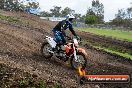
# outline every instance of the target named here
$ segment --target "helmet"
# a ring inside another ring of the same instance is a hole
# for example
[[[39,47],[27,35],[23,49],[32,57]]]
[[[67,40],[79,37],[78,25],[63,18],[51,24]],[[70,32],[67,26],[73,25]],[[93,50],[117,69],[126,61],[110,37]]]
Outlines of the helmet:
[[[71,14],[69,14],[66,16],[66,20],[68,20],[71,24],[73,21],[74,18],[75,20],[75,16]]]
[[[66,17],[66,19],[74,19],[76,17],[74,15],[70,14],[69,13]]]

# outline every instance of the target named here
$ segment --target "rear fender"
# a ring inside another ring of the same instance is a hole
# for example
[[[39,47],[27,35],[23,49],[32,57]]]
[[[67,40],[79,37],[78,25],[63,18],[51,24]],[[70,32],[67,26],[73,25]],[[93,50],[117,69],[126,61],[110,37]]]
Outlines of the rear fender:
[[[56,43],[52,37],[50,37],[46,36],[46,39],[48,43],[49,43],[52,48],[55,48],[57,43]]]
[[[81,48],[77,48],[77,52],[80,52],[84,54],[84,55],[88,55],[87,54],[85,50],[86,49]]]

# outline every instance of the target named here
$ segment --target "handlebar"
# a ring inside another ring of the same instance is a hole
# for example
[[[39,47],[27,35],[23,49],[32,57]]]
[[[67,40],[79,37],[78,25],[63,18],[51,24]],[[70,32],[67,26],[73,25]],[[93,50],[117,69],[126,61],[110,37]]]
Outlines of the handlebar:
[[[69,40],[73,40],[75,37],[71,37],[67,36],[65,37]],[[78,39],[76,38],[77,40],[81,41],[81,38]]]

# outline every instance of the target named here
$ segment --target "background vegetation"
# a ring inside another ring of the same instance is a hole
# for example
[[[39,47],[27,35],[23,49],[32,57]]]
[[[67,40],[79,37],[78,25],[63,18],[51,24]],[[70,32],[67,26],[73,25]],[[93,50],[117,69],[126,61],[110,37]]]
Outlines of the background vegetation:
[[[32,13],[31,10],[36,10],[36,12],[37,12],[37,11],[39,8],[39,3],[37,1],[31,0],[0,0],[0,9],[8,11],[18,11]],[[37,14],[37,13],[36,13],[36,14]]]
[[[53,6],[55,7],[51,8],[49,12],[45,11],[39,12],[40,8],[39,6],[39,2],[36,0],[0,0],[0,9],[8,11],[20,11],[29,13],[42,16],[45,17],[53,17],[51,16],[60,17],[64,17],[68,14],[74,14],[76,16],[77,20],[77,22],[88,24],[106,24],[113,25],[118,27],[118,26],[127,28],[128,29],[132,29],[132,6],[126,9],[119,9],[117,14],[115,14],[115,18],[109,22],[104,22],[104,8],[105,8],[102,2],[101,4],[99,0],[93,0],[91,6],[92,7],[89,7],[85,15],[81,15],[81,14],[74,12],[76,11],[68,7],[65,7],[63,10],[62,7],[58,6]]]

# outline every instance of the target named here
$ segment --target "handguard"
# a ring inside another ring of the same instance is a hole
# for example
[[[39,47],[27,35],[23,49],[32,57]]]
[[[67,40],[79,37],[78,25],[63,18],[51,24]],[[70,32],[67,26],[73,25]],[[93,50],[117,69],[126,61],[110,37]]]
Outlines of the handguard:
[[[86,49],[78,48],[77,47],[77,51],[80,52],[81,52],[85,55],[87,55],[86,51],[84,50]]]

